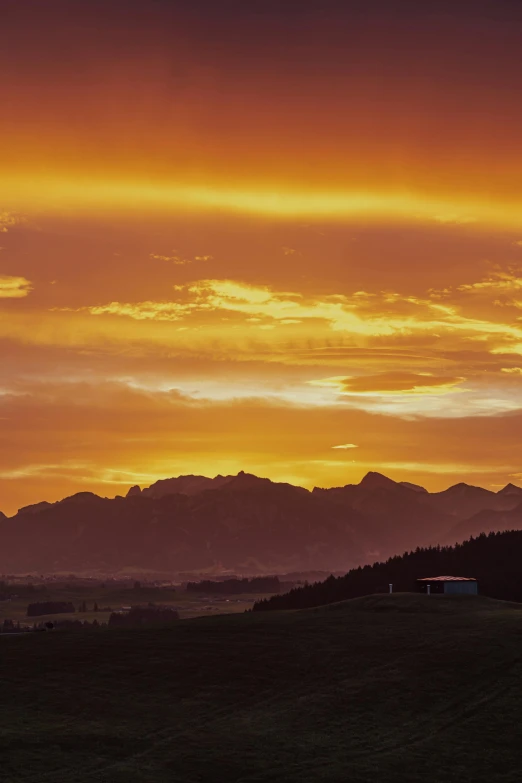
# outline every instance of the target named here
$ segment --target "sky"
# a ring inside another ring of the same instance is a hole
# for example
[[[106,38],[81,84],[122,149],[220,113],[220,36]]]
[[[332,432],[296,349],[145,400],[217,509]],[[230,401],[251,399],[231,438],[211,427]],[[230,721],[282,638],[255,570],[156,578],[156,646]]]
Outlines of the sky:
[[[345,485],[374,469],[437,491],[462,480],[497,490],[510,481],[522,484],[522,111],[522,8],[518,0],[321,2],[126,0],[79,2],[0,0],[0,509],[10,515],[23,505],[88,490],[110,497],[173,475],[248,472],[309,487]]]

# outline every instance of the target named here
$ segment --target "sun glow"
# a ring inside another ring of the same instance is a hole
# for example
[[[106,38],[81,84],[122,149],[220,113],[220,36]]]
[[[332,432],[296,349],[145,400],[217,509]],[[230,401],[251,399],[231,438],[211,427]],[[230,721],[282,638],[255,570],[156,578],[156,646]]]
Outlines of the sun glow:
[[[185,184],[176,182],[163,182],[90,179],[80,176],[58,177],[40,177],[32,173],[21,172],[3,177],[0,186],[0,198],[9,208],[34,209],[45,213],[56,211],[74,211],[85,212],[109,209],[111,213],[133,210],[150,213],[181,211],[204,213],[221,212],[275,218],[303,218],[320,221],[343,218],[373,220],[385,218],[390,220],[464,224],[473,223],[515,228],[522,226],[522,202],[494,201],[478,196],[467,199],[460,194],[457,199],[449,194],[431,194],[420,191],[363,191],[350,189],[327,191],[310,188],[297,191],[291,188],[263,183],[256,188]]]

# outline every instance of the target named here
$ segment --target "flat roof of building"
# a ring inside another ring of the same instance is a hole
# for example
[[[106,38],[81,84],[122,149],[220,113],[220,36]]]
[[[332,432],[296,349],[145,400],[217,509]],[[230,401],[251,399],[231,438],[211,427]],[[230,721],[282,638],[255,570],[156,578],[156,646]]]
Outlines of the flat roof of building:
[[[434,582],[439,581],[478,581],[474,578],[453,576],[435,576],[437,577],[420,578],[416,581]]]

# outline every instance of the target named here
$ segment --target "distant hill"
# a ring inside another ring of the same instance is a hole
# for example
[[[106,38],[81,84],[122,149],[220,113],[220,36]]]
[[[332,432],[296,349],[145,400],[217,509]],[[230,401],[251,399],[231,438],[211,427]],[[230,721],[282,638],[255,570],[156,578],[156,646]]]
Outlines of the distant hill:
[[[467,518],[485,509],[496,510],[509,510],[522,501],[517,495],[502,492],[495,493],[480,487],[471,486],[464,483],[459,483],[441,492],[421,496],[422,501],[432,508],[445,513],[459,520]]]
[[[522,489],[510,484],[497,493],[460,483],[442,492],[430,493],[415,484],[394,481],[378,472],[369,472],[360,483],[337,488],[308,490],[242,472],[234,476],[181,476],[158,481],[146,488],[132,487],[125,498],[106,499],[85,491],[51,504],[45,501],[21,508],[13,518],[0,517],[0,573],[93,571],[107,573],[128,570],[172,573],[194,571],[205,573],[269,574],[316,570],[344,572],[356,565],[382,560],[396,553],[419,546],[454,543],[485,531],[522,528]]]
[[[478,579],[479,591],[486,596],[511,601],[522,601],[522,581],[520,577],[520,563],[522,556],[522,530],[498,533],[482,534],[478,537],[452,547],[419,548],[415,551],[391,558],[386,561],[350,570],[345,576],[337,577],[331,576],[321,582],[293,589],[288,593],[271,597],[254,605],[253,611],[259,611],[307,608],[329,604],[375,593],[387,593],[389,584],[393,584],[394,592],[408,592],[417,590],[416,579],[448,574]]]
[[[484,532],[498,532],[508,530],[517,530],[522,529],[522,502],[513,509],[502,511],[483,510],[479,512],[471,517],[460,522],[451,529],[446,537],[445,543],[451,544],[480,534]],[[517,501],[522,501],[522,497],[517,495]]]

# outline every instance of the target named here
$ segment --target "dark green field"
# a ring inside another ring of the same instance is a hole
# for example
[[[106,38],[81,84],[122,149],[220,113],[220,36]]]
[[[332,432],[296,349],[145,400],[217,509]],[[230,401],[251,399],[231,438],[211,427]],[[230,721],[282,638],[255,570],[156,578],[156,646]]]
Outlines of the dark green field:
[[[53,632],[0,638],[0,778],[2,782],[153,783],[157,781],[283,783],[307,781],[389,783],[460,781],[470,783],[522,780],[522,606],[466,597],[397,595],[368,597],[305,612],[234,615],[182,621],[173,629],[122,631]]]

